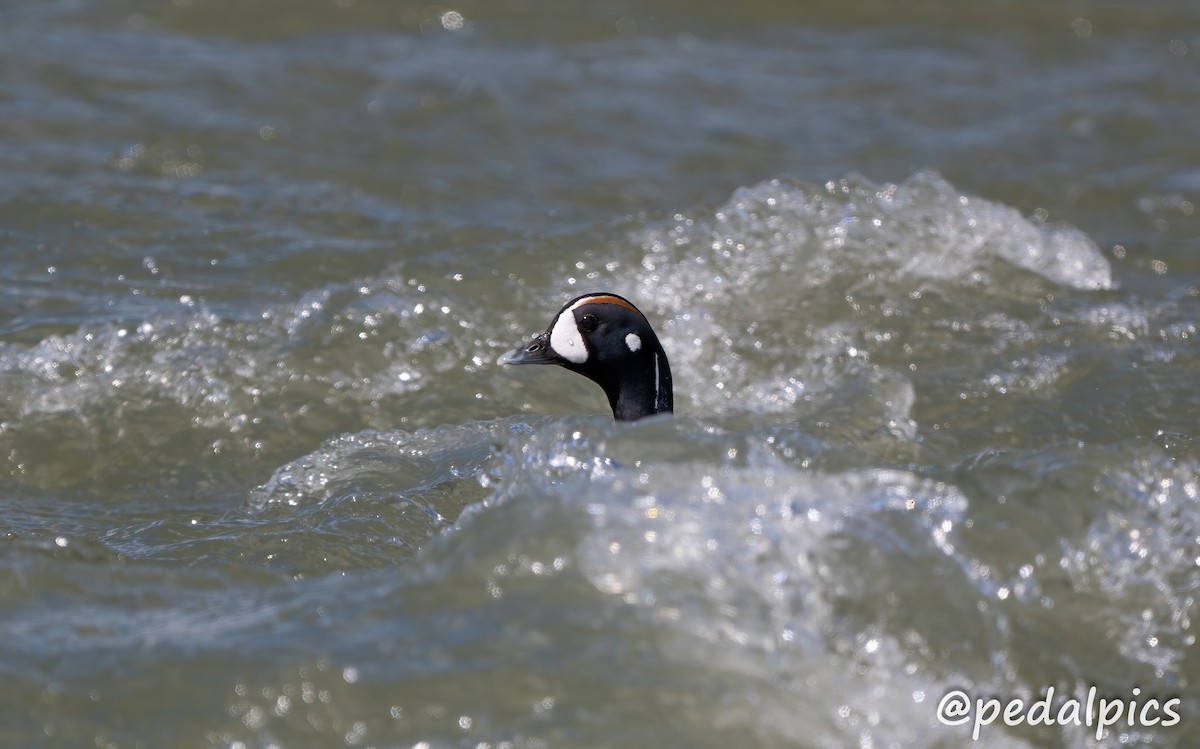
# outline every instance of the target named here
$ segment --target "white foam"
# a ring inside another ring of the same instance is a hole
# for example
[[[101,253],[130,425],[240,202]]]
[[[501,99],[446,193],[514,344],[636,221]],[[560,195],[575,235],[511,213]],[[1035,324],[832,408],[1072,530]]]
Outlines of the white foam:
[[[913,368],[928,364],[929,326],[944,325],[977,333],[959,349],[943,346],[937,357],[951,365],[978,355],[980,347],[1000,350],[1011,346],[1002,329],[993,329],[988,316],[1025,320],[1025,310],[1041,301],[1050,282],[1082,291],[1113,288],[1111,267],[1090,238],[1075,228],[1042,224],[1003,204],[963,193],[934,172],[919,172],[901,184],[876,184],[855,175],[820,186],[777,179],[742,189],[709,216],[678,216],[668,225],[645,231],[639,238],[644,251],[633,279],[619,278],[612,285],[638,299],[654,300],[650,318],[665,319],[658,332],[669,355],[683,408],[718,414],[734,411],[811,413],[815,401],[841,401],[854,418],[867,419],[875,404],[891,404],[882,415],[898,435],[914,432],[907,408],[914,400],[896,395],[914,390]],[[948,320],[939,319],[926,310],[926,297],[954,305]],[[854,405],[836,397],[838,389],[867,387]],[[1026,332],[1035,341],[1047,336],[1039,327]],[[979,340],[979,331],[994,338],[992,343]]]

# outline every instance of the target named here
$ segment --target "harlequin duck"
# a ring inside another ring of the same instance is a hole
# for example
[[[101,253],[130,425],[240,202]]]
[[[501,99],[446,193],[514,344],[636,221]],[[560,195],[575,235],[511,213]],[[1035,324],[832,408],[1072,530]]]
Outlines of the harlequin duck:
[[[523,345],[499,357],[499,364],[555,364],[588,377],[599,385],[607,395],[615,420],[630,421],[673,410],[672,380],[666,354],[645,316],[628,300],[612,293],[590,293],[571,300],[554,317],[545,331]]]

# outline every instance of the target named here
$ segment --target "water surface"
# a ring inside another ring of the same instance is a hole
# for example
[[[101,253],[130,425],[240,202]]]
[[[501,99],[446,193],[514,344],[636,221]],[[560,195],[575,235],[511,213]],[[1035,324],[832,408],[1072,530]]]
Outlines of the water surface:
[[[1179,698],[1177,727],[984,727],[977,744],[988,747],[1188,746],[1200,710],[1194,629],[1200,548],[1198,165],[1200,6],[1195,3],[676,3],[469,3],[449,8],[365,1],[10,1],[0,11],[0,654],[0,743],[6,746],[369,747],[962,747],[971,727],[940,725],[935,706],[953,688],[980,697],[1086,696]],[[676,381],[676,416],[616,426],[598,388],[566,371],[500,369],[495,356],[544,326],[565,299],[598,289],[635,299],[660,332]]]

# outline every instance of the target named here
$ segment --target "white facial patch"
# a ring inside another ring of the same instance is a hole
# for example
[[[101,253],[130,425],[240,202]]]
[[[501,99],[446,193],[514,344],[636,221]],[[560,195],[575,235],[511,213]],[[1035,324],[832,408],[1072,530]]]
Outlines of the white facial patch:
[[[572,308],[563,311],[555,322],[550,334],[550,345],[554,352],[573,363],[582,364],[588,360],[588,352],[581,333],[576,324]]]
[[[631,332],[625,337],[625,341],[628,347],[631,352],[637,352],[641,347],[642,343],[640,337],[636,334]]]

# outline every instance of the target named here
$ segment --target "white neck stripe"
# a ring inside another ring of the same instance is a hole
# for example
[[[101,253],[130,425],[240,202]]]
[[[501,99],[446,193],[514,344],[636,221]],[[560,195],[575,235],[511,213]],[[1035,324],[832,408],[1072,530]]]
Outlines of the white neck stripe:
[[[654,353],[655,377],[655,402],[654,411],[657,413],[660,400],[661,386],[660,380],[659,357],[658,351]]]

